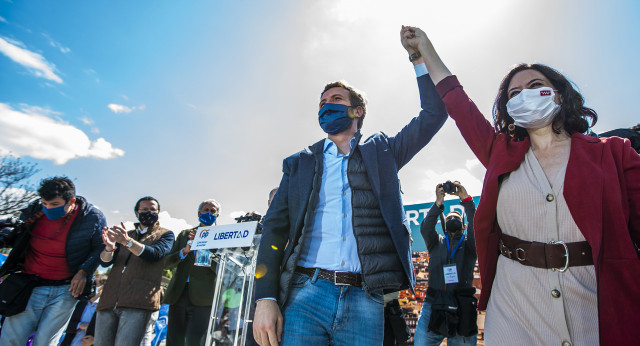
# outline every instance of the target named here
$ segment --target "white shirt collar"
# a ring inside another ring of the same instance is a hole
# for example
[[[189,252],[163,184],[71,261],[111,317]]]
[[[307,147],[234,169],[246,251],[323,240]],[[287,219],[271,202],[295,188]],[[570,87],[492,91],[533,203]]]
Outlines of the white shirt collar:
[[[137,231],[138,233],[142,235],[146,233],[148,229],[148,227],[141,228],[140,224],[139,226],[138,224]]]

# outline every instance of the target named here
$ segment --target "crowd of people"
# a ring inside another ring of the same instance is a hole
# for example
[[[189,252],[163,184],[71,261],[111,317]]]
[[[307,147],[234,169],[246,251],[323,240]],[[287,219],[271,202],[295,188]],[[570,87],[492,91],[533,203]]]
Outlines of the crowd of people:
[[[414,288],[416,281],[410,254],[413,240],[403,208],[398,173],[435,135],[450,116],[470,148],[487,170],[478,209],[460,181],[436,185],[436,200],[421,225],[421,234],[429,252],[429,287],[415,333],[415,345],[439,345],[446,337],[448,344],[477,344],[476,309],[486,311],[484,340],[487,345],[527,344],[536,345],[630,344],[635,340],[632,330],[640,321],[640,258],[640,157],[632,142],[618,137],[601,138],[587,135],[598,117],[570,81],[555,69],[541,64],[517,64],[500,83],[493,110],[493,125],[481,113],[443,62],[425,33],[417,27],[401,27],[400,38],[416,73],[422,111],[393,137],[380,132],[364,139],[360,133],[368,107],[362,94],[344,82],[328,83],[320,94],[318,120],[327,137],[284,159],[282,181],[270,194],[269,208],[262,222],[262,237],[256,260],[261,273],[255,277],[253,337],[259,345],[380,345],[384,337],[384,294]],[[104,215],[84,198],[76,195],[73,181],[60,176],[43,180],[38,191],[40,199],[29,205],[1,241],[12,250],[0,272],[5,279],[0,286],[0,313],[5,316],[0,335],[1,345],[24,345],[34,332],[33,345],[57,344],[65,328],[72,337],[69,344],[140,345],[156,318],[161,303],[169,303],[167,345],[204,345],[216,278],[215,266],[195,266],[196,257],[191,245],[196,229],[186,229],[177,235],[159,225],[160,202],[151,196],[140,198],[133,208],[139,221],[130,231],[122,224],[108,228]],[[221,204],[210,198],[196,208],[200,227],[215,225]],[[465,213],[442,213],[445,194],[459,197]],[[112,268],[98,294],[92,288],[92,278],[98,265]],[[483,286],[478,300],[472,282],[476,258]],[[164,268],[175,270],[165,293],[160,285]],[[438,234],[435,227],[439,220],[445,232]]]

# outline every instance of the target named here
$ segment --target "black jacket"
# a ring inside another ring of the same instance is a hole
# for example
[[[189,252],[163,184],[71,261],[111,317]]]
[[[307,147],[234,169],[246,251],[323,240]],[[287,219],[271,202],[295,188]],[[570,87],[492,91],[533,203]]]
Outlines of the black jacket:
[[[448,255],[445,237],[438,234],[435,228],[442,210],[434,203],[432,207],[423,221],[420,229],[422,236],[425,241],[430,258],[429,263],[429,280],[428,284],[429,288],[440,290],[444,290],[445,286],[444,280],[443,265],[447,264],[448,259]],[[459,283],[447,285],[447,289],[451,289],[467,287],[471,287],[473,282],[473,273],[477,257],[473,224],[475,212],[475,204],[472,200],[460,203],[464,208],[467,221],[466,238],[455,253],[452,259],[452,263],[456,265]],[[453,251],[463,233],[459,232],[452,240],[451,251]]]
[[[100,252],[106,247],[102,240],[102,230],[106,225],[106,220],[102,212],[89,203],[82,197],[76,195],[76,202],[80,209],[69,230],[65,246],[67,261],[70,272],[74,274],[81,269],[88,273],[88,277],[91,278],[98,265]],[[15,237],[15,241],[5,245],[14,247],[0,270],[0,276],[22,270],[30,242],[30,236],[35,223],[30,225]],[[39,200],[32,203],[22,211],[20,219],[24,221],[43,209]]]

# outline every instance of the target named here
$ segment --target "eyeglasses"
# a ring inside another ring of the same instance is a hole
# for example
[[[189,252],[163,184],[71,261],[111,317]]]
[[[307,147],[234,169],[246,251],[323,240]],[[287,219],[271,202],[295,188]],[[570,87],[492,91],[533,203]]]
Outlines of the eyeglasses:
[[[154,208],[139,208],[138,211],[138,213],[149,212],[158,212],[158,209]]]

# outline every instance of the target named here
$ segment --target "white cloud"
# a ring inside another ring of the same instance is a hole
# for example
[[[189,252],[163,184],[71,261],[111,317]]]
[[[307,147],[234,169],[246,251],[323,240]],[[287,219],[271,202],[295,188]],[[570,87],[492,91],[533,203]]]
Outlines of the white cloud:
[[[91,119],[87,117],[83,117],[79,119],[86,125],[93,125],[94,123],[95,122]]]
[[[143,104],[139,106],[135,106],[131,107],[119,104],[112,103],[107,105],[107,106],[112,112],[117,114],[120,113],[130,113],[133,111],[146,109],[146,105],[144,104]]]
[[[90,126],[94,125],[95,122],[91,119],[87,117],[81,117],[80,120],[82,123],[88,126]],[[91,127],[90,132],[96,134],[100,133],[100,130],[96,127]]]
[[[59,76],[54,73],[55,65],[49,62],[41,55],[21,47],[23,45],[19,42],[0,37],[0,51],[15,62],[23,66],[32,71],[35,76],[44,78],[61,84],[63,81]]]
[[[167,211],[161,211],[159,214],[159,221],[161,226],[170,230],[174,232],[176,236],[183,230],[196,227],[186,222],[186,220],[172,217],[170,215]]]
[[[112,103],[110,104],[107,105],[107,106],[112,112],[117,114],[120,113],[129,113],[133,110],[132,109],[126,106]]]
[[[55,48],[59,50],[63,53],[66,54],[72,51],[71,50],[71,49],[67,47],[64,46],[50,37],[50,36],[44,33],[42,35],[48,40],[50,45]]]
[[[7,20],[4,18],[0,16],[0,22],[7,23]]]
[[[239,210],[240,211],[233,211],[229,213],[229,217],[234,220],[239,217],[244,216],[247,212]]]
[[[47,115],[59,113],[37,107],[23,106],[21,110],[14,110],[8,104],[0,103],[0,148],[11,151],[17,155],[27,155],[38,159],[51,160],[58,164],[64,164],[70,160],[82,157],[90,157],[104,159],[110,159],[125,155],[124,151],[114,147],[102,137],[92,142],[83,131],[58,119],[53,119]]]

